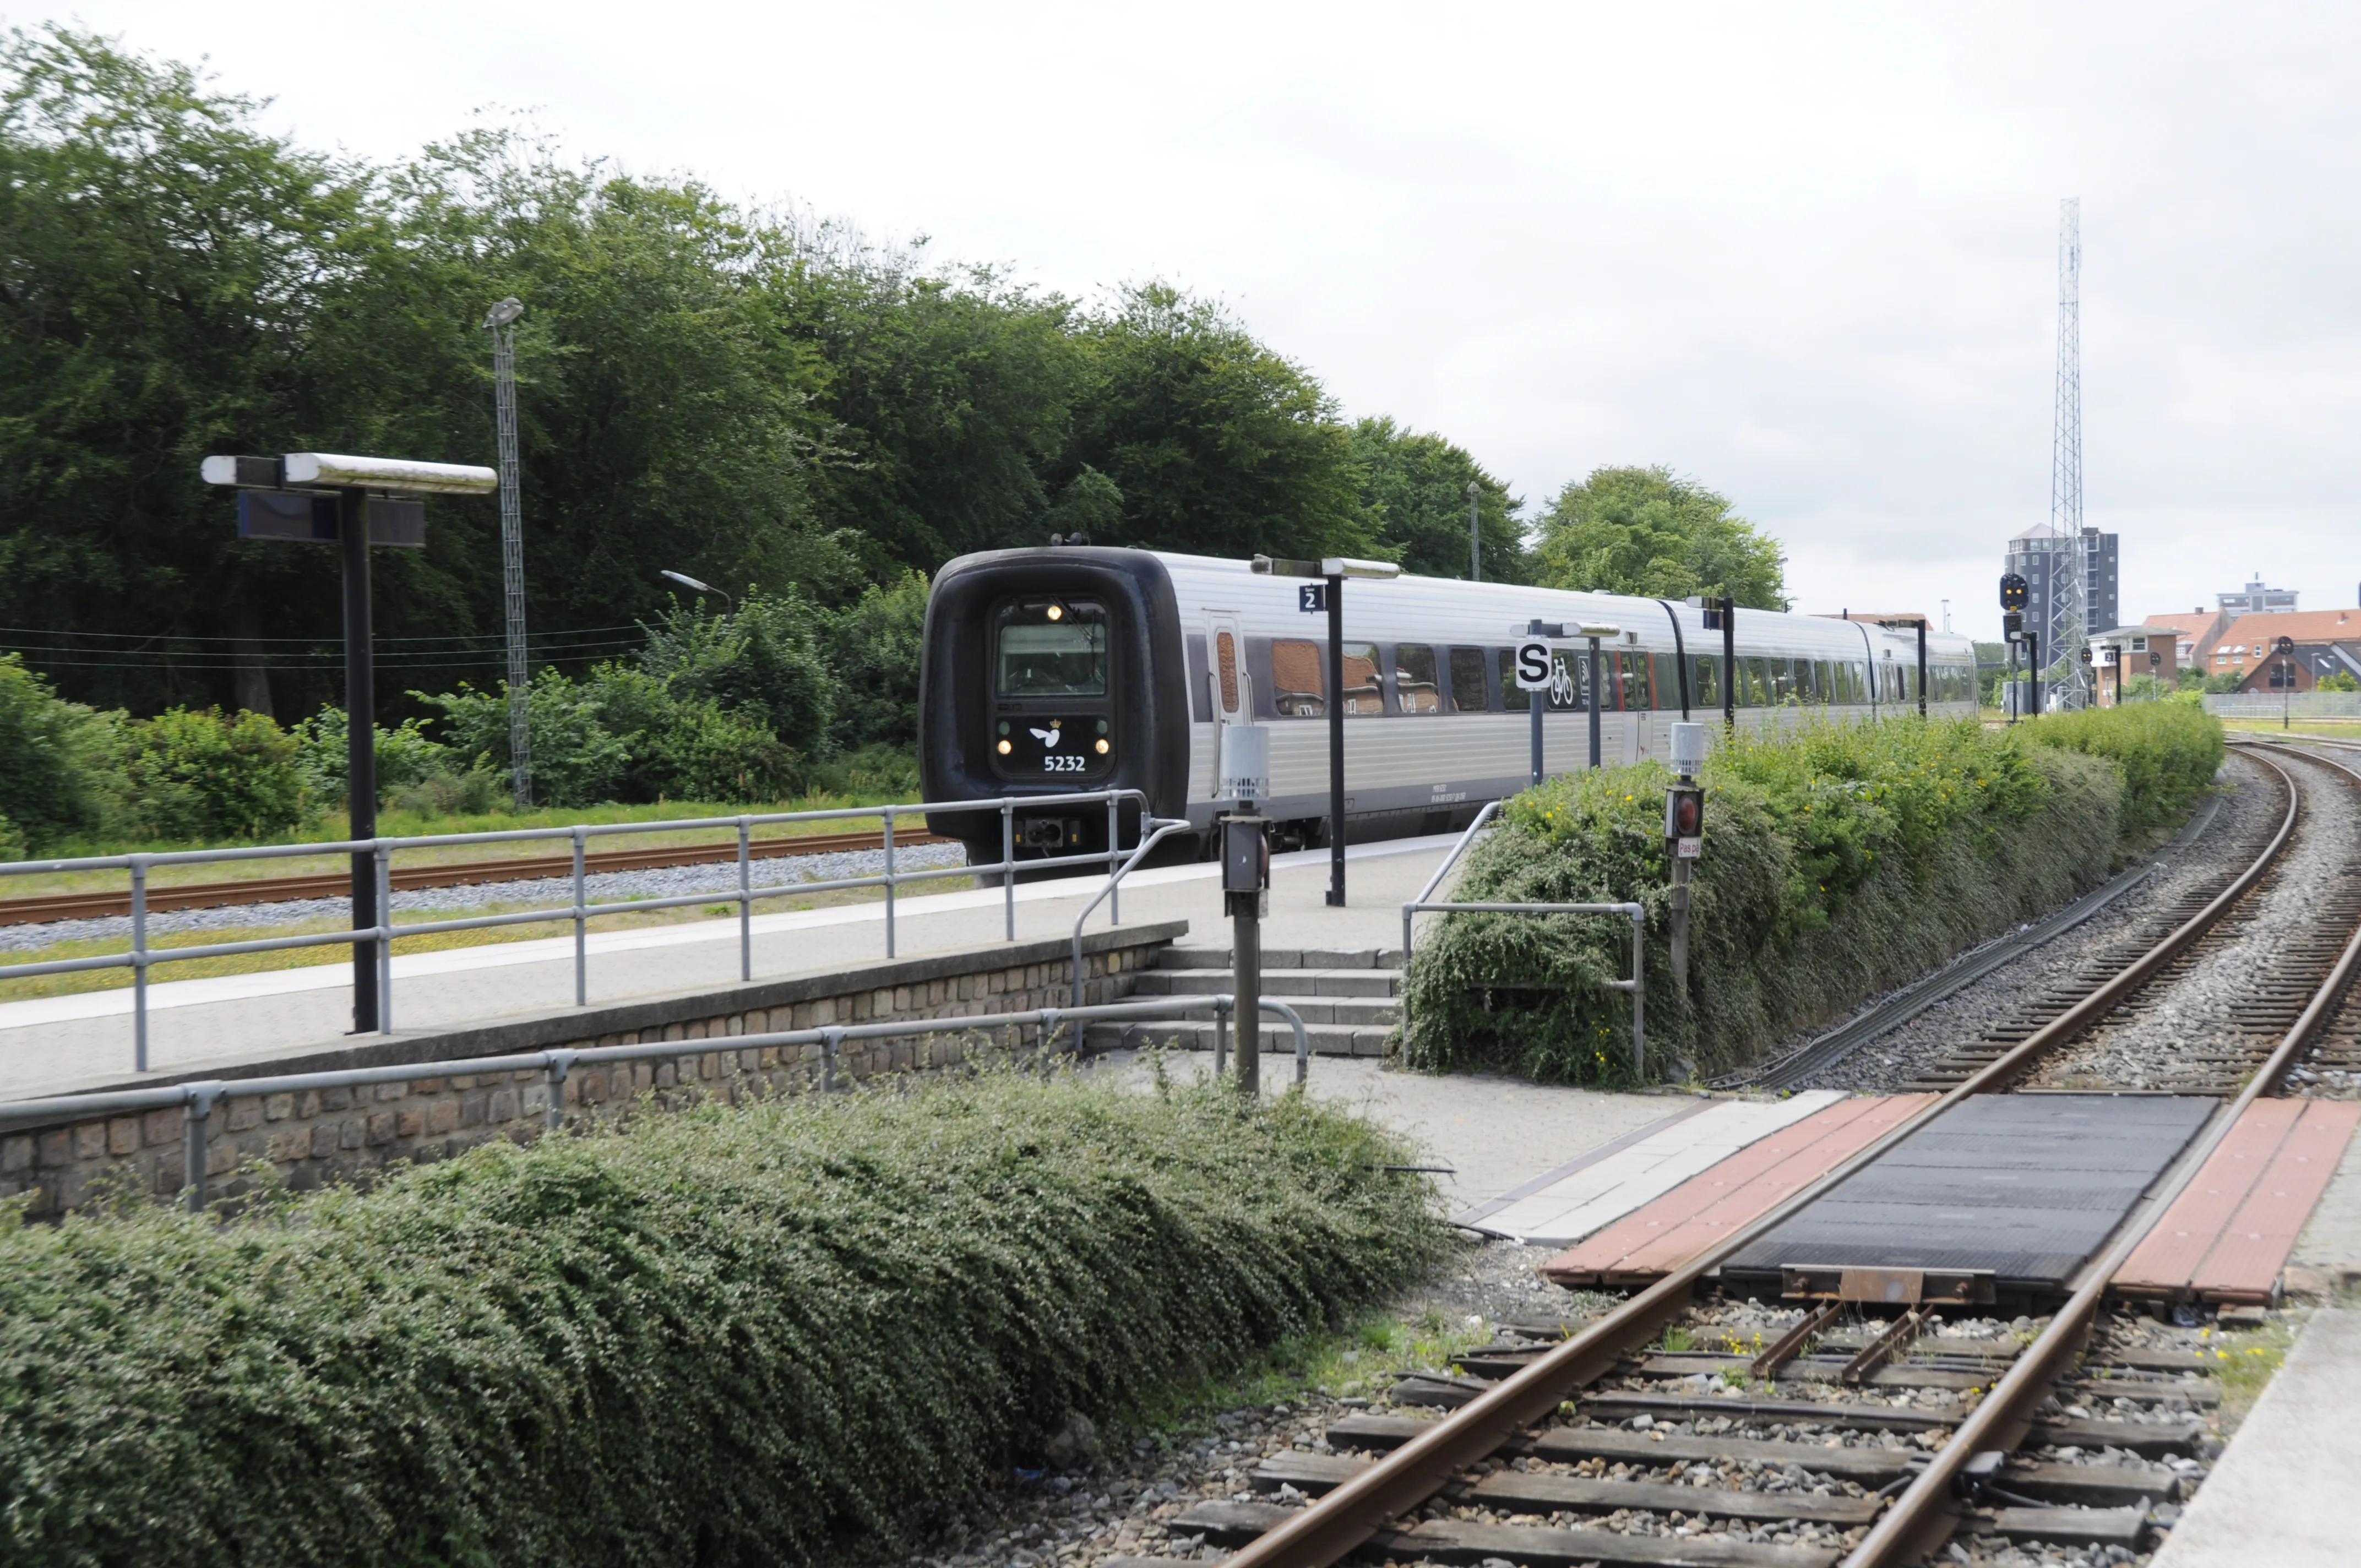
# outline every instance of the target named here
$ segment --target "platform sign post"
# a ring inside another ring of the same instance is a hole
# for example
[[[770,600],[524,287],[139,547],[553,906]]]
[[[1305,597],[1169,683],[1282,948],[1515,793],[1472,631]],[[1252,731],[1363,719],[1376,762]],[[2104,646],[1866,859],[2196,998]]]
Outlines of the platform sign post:
[[[1300,590],[1299,608],[1308,613],[1317,606],[1325,609],[1327,620],[1326,700],[1330,748],[1329,831],[1331,856],[1331,883],[1324,901],[1329,907],[1345,905],[1346,806],[1343,718],[1343,584],[1347,577],[1386,580],[1400,576],[1401,568],[1397,563],[1335,557],[1309,562],[1257,555],[1251,558],[1251,570],[1259,575],[1324,579],[1318,600],[1308,588]]]
[[[1600,655],[1602,639],[1611,639],[1621,635],[1621,629],[1617,625],[1583,623],[1576,630],[1587,641],[1587,700],[1590,769],[1597,770],[1602,766],[1601,671]]]
[[[371,544],[423,547],[424,523],[420,494],[487,494],[497,487],[500,476],[489,467],[299,452],[277,458],[224,455],[204,457],[200,470],[204,482],[239,489],[239,534],[256,540],[335,543],[340,554],[346,691],[348,839],[360,840],[377,837],[372,600],[369,554]],[[373,938],[353,942],[353,1033],[390,1032],[390,999],[380,986],[379,944]],[[375,927],[381,920],[376,853],[359,850],[351,856],[351,919],[354,929]]]
[[[1547,694],[1553,680],[1554,653],[1547,638],[1564,636],[1565,628],[1535,619],[1527,622],[1526,640],[1517,644],[1514,670],[1517,687],[1528,694],[1531,784],[1537,788],[1544,779],[1544,738],[1543,720]]]
[[[1233,921],[1233,973],[1232,1016],[1238,1049],[1235,1083],[1241,1093],[1258,1094],[1260,1043],[1260,923],[1268,912],[1269,851],[1265,821],[1258,813],[1258,803],[1269,791],[1268,731],[1258,724],[1224,727],[1219,764],[1220,792],[1235,801],[1234,811],[1220,820],[1220,844],[1225,911]]]

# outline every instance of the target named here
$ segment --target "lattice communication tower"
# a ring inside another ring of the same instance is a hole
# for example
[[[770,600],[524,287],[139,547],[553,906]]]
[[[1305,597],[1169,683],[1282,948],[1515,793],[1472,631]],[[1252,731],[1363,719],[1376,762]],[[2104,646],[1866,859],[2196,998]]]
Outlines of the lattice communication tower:
[[[2043,643],[2063,706],[2081,706],[2089,699],[2088,674],[2081,661],[2087,640],[2087,583],[2096,542],[2084,534],[2080,387],[2079,302],[2080,259],[2079,198],[2061,199],[2059,264],[2059,288],[2051,515],[2054,551],[2048,623]]]

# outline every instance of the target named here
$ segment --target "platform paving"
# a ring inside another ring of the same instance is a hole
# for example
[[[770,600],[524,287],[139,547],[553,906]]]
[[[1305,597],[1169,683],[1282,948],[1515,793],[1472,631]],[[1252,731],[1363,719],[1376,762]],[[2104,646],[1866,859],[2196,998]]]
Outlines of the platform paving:
[[[2114,1278],[2119,1293],[2136,1298],[2266,1306],[2274,1302],[2297,1238],[2331,1180],[2361,1118],[2361,1103],[2264,1098],[2250,1105]]]
[[[2152,1561],[2152,1568],[2346,1568],[2357,1559],[2353,1510],[2361,1498],[2361,1310],[2325,1307],[2312,1314],[2283,1364]]]
[[[150,985],[150,1069],[173,1073],[275,1060],[349,1043],[349,965],[326,966]],[[1274,857],[1268,945],[1298,948],[1370,949],[1400,946],[1400,905],[1416,896],[1455,838],[1380,841],[1349,850],[1348,906],[1326,907],[1329,855],[1315,850]],[[448,1030],[573,1004],[573,948],[570,937],[396,957],[395,1025],[403,1032]],[[60,1092],[118,1080],[133,1060],[128,989],[0,1004],[0,1098]],[[594,1004],[725,988],[739,981],[738,925],[734,917],[672,927],[597,932],[590,937],[589,998]],[[753,971],[757,981],[836,972],[884,957],[884,904],[873,902],[758,916],[753,922]],[[896,924],[898,954],[906,957],[998,946],[1004,939],[1003,892],[988,888],[902,898]],[[1210,936],[1226,936],[1215,866],[1197,864],[1146,870],[1126,880],[1121,902],[1126,924],[1180,919]],[[1081,878],[1020,884],[1015,891],[1018,939],[1066,935],[1103,881]],[[1093,930],[1107,924],[1104,904],[1090,919]]]

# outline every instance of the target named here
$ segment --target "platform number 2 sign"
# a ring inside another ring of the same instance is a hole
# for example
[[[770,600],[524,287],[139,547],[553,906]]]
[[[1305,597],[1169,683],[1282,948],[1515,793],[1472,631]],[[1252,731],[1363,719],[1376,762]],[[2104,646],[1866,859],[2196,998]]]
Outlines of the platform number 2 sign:
[[[1551,644],[1544,641],[1536,639],[1521,641],[1517,645],[1515,656],[1516,684],[1521,689],[1529,691],[1545,690],[1551,686],[1553,674]]]

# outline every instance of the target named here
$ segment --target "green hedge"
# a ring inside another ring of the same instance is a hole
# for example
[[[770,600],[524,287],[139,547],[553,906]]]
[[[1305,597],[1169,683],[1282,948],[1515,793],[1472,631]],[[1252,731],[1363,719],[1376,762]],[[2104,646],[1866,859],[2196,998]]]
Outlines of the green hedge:
[[[1196,1376],[1409,1282],[1442,1253],[1425,1183],[1382,1168],[1404,1158],[1389,1135],[1290,1094],[1249,1109],[1224,1090],[1165,1090],[1157,1095],[990,1074],[968,1082],[644,1117],[631,1131],[484,1147],[360,1192],[332,1190],[222,1224],[145,1207],[0,1234],[0,1531],[8,1561],[62,1564],[747,1563],[838,1562],[857,1543],[905,1547],[1011,1463],[1024,1463],[1070,1411],[1117,1415],[1171,1376]]]
[[[2125,823],[2151,824],[2186,799],[2191,779],[2210,778],[2221,740],[2143,710],[2077,717],[2072,749],[2044,743],[2068,728],[1987,730],[1973,720],[1811,726],[1789,734],[1741,737],[1708,762],[1706,851],[1696,866],[1688,994],[1677,992],[1668,968],[1669,896],[1661,814],[1667,773],[1655,763],[1567,774],[1510,801],[1502,828],[1473,852],[1455,897],[1516,902],[1642,902],[1649,908],[1647,1009],[1651,1069],[1673,1057],[1708,1075],[1739,1067],[1792,1031],[1833,1018],[2003,927],[2070,898],[2107,873]],[[1629,927],[1603,916],[1451,916],[1418,948],[1407,981],[1410,1028],[1400,1047],[1409,1064],[1429,1069],[1488,1065],[1545,1080],[1623,1083],[1631,1078],[1628,998],[1601,983],[1629,970]]]
[[[2119,707],[2045,714],[2022,724],[2036,742],[2105,758],[2117,765],[2125,784],[2120,829],[2127,837],[2150,832],[2176,819],[2187,806],[2206,789],[2225,758],[2225,741],[2221,723],[2192,702],[2141,702]]]

